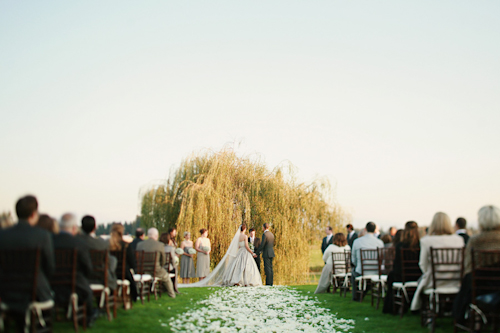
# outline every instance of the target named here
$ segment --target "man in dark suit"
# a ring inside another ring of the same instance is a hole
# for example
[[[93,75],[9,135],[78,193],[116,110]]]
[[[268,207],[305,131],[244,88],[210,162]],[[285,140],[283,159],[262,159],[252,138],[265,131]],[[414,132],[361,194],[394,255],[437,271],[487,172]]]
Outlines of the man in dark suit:
[[[352,250],[353,242],[358,238],[358,234],[355,232],[353,227],[352,224],[348,224],[346,227],[347,231],[347,238],[348,244]]]
[[[456,220],[455,229],[457,231],[455,231],[457,235],[461,236],[464,240],[464,244],[467,245],[467,243],[470,237],[467,233],[466,227],[466,223],[467,223],[465,218],[460,217]]]
[[[96,224],[95,217],[87,215],[82,218],[81,224],[81,228],[82,232],[78,236],[88,247],[91,250],[97,250],[101,251],[105,250],[109,250],[109,243],[104,240],[100,238],[95,237]],[[116,257],[112,256],[108,254],[108,286],[111,290],[115,290],[117,287],[117,280],[116,273],[117,261]],[[103,276],[100,281],[90,281],[93,283],[103,284]]]
[[[248,242],[249,244],[253,244],[254,248],[253,252],[256,253],[261,243],[261,241],[259,238],[255,237],[256,232],[254,228],[251,228],[249,231],[249,235]],[[257,255],[254,259],[258,268],[260,274],[260,266],[261,260],[260,255]]]
[[[266,285],[273,286],[273,260],[275,256],[274,249],[274,243],[275,236],[269,231],[269,227],[268,223],[264,223],[263,228],[264,232],[262,238],[261,244],[256,252],[257,257],[262,253],[262,257],[264,261],[264,270],[266,277]]]
[[[4,230],[0,230],[0,250],[34,249],[39,248],[41,252],[37,283],[37,300],[42,302],[47,301],[52,299],[51,289],[49,279],[53,273],[55,268],[54,255],[52,238],[48,231],[35,227],[38,220],[38,206],[37,199],[33,196],[29,195],[19,199],[16,204],[16,212],[19,222],[12,227]],[[9,309],[15,312],[23,315],[22,321],[24,322],[24,313],[32,298],[31,294],[24,295],[15,290],[9,290],[8,286],[0,286],[2,302],[8,305]]]
[[[328,246],[331,244],[333,244],[333,235],[332,228],[333,227],[329,226],[326,228],[326,232],[327,236],[323,238],[321,248],[323,254]]]
[[[72,214],[66,213],[61,218],[59,223],[60,227],[60,233],[54,236],[54,249],[77,249],[77,258],[76,291],[79,300],[86,301],[87,311],[88,325],[92,326],[98,315],[98,311],[93,311],[93,293],[90,287],[89,278],[92,272],[92,264],[89,251],[89,247],[79,238],[75,237],[78,233],[78,229],[76,217]],[[71,290],[56,287],[53,288],[56,295],[56,300],[64,304],[68,302]]]
[[[139,243],[145,239],[145,234],[144,229],[140,228],[137,228],[135,234],[136,236],[130,245],[134,252],[136,251],[137,245]]]

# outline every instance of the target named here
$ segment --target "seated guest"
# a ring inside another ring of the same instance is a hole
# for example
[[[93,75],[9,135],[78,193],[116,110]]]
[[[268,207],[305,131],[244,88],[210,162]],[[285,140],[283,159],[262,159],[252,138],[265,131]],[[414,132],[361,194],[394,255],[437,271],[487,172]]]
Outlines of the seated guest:
[[[384,244],[384,247],[391,247],[393,246],[392,241],[392,237],[388,234],[384,234],[386,235],[381,236],[381,238],[380,238]]]
[[[135,234],[136,236],[130,245],[133,250],[136,251],[137,244],[145,239],[145,236],[144,229],[140,228],[137,228]]]
[[[171,228],[168,233],[163,233],[160,237],[160,241],[166,246],[164,248],[167,255],[170,253],[170,257],[172,261],[178,260],[178,256],[175,252],[176,248],[174,240],[176,232],[177,232],[175,228]],[[171,262],[168,267],[164,267],[168,272],[177,275],[177,271],[175,262]],[[179,293],[177,286],[177,278],[172,278],[173,285],[175,293]]]
[[[155,274],[165,286],[167,293],[170,297],[175,298],[175,294],[172,282],[167,271],[162,267],[165,265],[166,261],[165,245],[158,241],[158,230],[155,228],[150,228],[148,231],[148,239],[141,242],[137,245],[137,251],[154,252],[158,252],[157,259],[156,270]]]
[[[405,224],[405,230],[399,230],[396,234],[400,233],[399,239],[396,240],[397,236],[394,237],[396,241],[395,244],[395,258],[393,264],[393,270],[388,274],[387,283],[387,293],[384,302],[383,313],[392,313],[393,309],[393,290],[392,286],[394,282],[402,282],[402,264],[401,249],[411,249],[416,251],[420,251],[419,232],[417,223],[413,221],[410,221]],[[416,263],[414,270],[420,272],[420,269]]]
[[[433,283],[432,278],[431,256],[430,249],[431,247],[438,248],[459,248],[464,246],[464,242],[463,238],[455,234],[452,227],[450,219],[447,214],[440,212],[435,214],[429,229],[429,235],[420,239],[420,253],[419,266],[423,274],[420,280],[415,294],[411,304],[411,310],[415,311],[420,309],[423,295],[421,294],[427,289],[432,288]],[[451,281],[447,283],[442,282],[438,287],[459,287],[460,283],[456,281]]]
[[[79,301],[86,301],[88,326],[92,326],[98,315],[98,310],[93,311],[93,294],[88,279],[92,273],[92,264],[88,246],[80,239],[76,237],[78,230],[76,217],[73,214],[67,213],[61,217],[59,224],[60,230],[59,234],[54,235],[54,249],[77,249],[76,290]],[[54,286],[54,290],[57,302],[61,304],[69,304],[69,299],[72,291],[61,286]]]
[[[354,279],[362,275],[361,258],[360,253],[360,249],[375,249],[384,247],[384,243],[374,235],[376,229],[376,225],[372,222],[368,222],[364,230],[367,233],[363,236],[361,236],[354,241],[351,253],[351,260],[355,268],[353,271],[351,276],[353,300],[358,300],[358,296],[356,293],[358,285]],[[365,275],[374,274],[378,274],[378,271],[364,271]]]
[[[54,219],[48,215],[44,214],[41,214],[39,218],[37,223],[36,226],[45,230],[46,230],[52,234],[58,234],[59,232],[59,226],[57,220]]]
[[[332,278],[333,260],[332,253],[343,253],[346,251],[350,251],[350,247],[347,244],[347,239],[343,233],[338,233],[333,236],[333,244],[329,245],[325,250],[323,257],[323,261],[326,263],[323,269],[315,294],[320,293],[327,291],[330,286]],[[345,269],[341,268],[336,268],[335,274],[345,273]],[[345,261],[338,263],[344,267],[345,267]],[[334,263],[337,264],[337,262]]]
[[[472,249],[477,250],[500,250],[500,209],[492,205],[482,207],[478,213],[478,222],[480,230],[480,233],[471,237],[466,247],[464,262],[464,277],[460,291],[455,300],[453,312],[453,316],[458,322],[463,322],[466,310],[471,302],[472,284],[472,278],[471,274],[472,268]],[[496,278],[493,284],[498,284],[498,280]],[[498,263],[492,262],[489,264],[493,265]],[[487,291],[483,289],[482,293],[487,293]]]
[[[97,250],[101,251],[105,250],[109,250],[109,243],[100,238],[95,237],[96,224],[95,217],[87,215],[82,218],[81,223],[81,232],[78,236],[88,247],[91,250]],[[108,286],[111,290],[115,290],[117,286],[117,279],[116,274],[117,260],[115,256],[108,255]],[[93,283],[104,284],[103,276],[100,281],[90,281]]]
[[[455,233],[460,236],[463,237],[465,245],[467,245],[469,239],[469,235],[467,233],[466,227],[466,223],[467,223],[465,219],[461,217],[460,217],[456,220],[455,227]]]
[[[33,196],[29,195],[19,199],[16,204],[16,213],[19,220],[17,224],[7,229],[0,230],[0,250],[36,249],[40,248],[40,261],[37,280],[37,290],[36,297],[38,301],[42,302],[47,301],[52,299],[51,289],[49,280],[55,269],[53,246],[53,241],[51,235],[45,230],[34,227],[38,220],[38,204],[37,199]],[[24,321],[24,315],[28,305],[32,300],[32,294],[22,294],[15,290],[11,290],[0,285],[0,296],[3,303],[7,304],[10,310],[15,314],[19,315],[19,331],[23,331]]]
[[[123,240],[124,226],[120,223],[114,223],[111,228],[110,236],[109,241],[109,251],[121,251],[126,248],[126,262],[124,263],[125,267],[125,277],[130,283],[129,287],[130,289],[130,294],[132,301],[136,302],[138,296],[137,287],[130,269],[136,270],[136,263],[135,252],[130,245]],[[116,271],[116,276],[118,279],[122,279],[122,272]]]
[[[394,237],[393,238],[392,243],[393,247],[394,247],[402,241],[403,237],[404,231],[403,229],[398,229]]]

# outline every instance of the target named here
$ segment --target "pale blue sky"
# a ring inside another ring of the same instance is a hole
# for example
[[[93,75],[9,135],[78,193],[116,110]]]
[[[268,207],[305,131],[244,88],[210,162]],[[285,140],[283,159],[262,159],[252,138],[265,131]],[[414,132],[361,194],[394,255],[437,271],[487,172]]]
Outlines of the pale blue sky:
[[[58,217],[65,211],[94,214],[99,222],[132,220],[138,212],[138,190],[148,182],[166,178],[170,169],[195,150],[206,149],[220,150],[227,142],[242,141],[239,154],[260,153],[271,168],[288,159],[298,168],[299,177],[307,182],[317,176],[327,176],[336,189],[336,199],[351,215],[359,228],[370,219],[384,227],[412,220],[427,226],[437,210],[447,212],[453,220],[460,215],[475,223],[477,210],[484,204],[500,205],[500,3],[496,1],[90,1],[4,1],[0,2],[0,108],[2,129],[0,133],[0,210],[12,210],[17,197],[31,192],[39,197],[41,211]]]

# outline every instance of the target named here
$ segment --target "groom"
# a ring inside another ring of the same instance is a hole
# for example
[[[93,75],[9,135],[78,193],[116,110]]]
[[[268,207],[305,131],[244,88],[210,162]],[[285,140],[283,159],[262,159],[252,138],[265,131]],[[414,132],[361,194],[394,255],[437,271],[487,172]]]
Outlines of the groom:
[[[256,252],[258,257],[262,252],[262,257],[264,261],[264,270],[266,277],[266,285],[273,286],[273,269],[272,262],[275,256],[273,248],[274,244],[274,235],[269,231],[269,227],[268,223],[264,223],[263,228],[264,232],[262,236],[262,241],[259,247]]]

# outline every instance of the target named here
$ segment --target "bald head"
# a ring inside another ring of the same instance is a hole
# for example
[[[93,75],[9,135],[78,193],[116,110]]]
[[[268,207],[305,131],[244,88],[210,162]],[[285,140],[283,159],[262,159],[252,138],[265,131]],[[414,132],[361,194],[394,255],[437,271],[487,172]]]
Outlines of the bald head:
[[[153,228],[148,229],[147,236],[148,234],[148,238],[153,239],[157,241],[158,239],[159,234],[158,229],[153,227]]]

